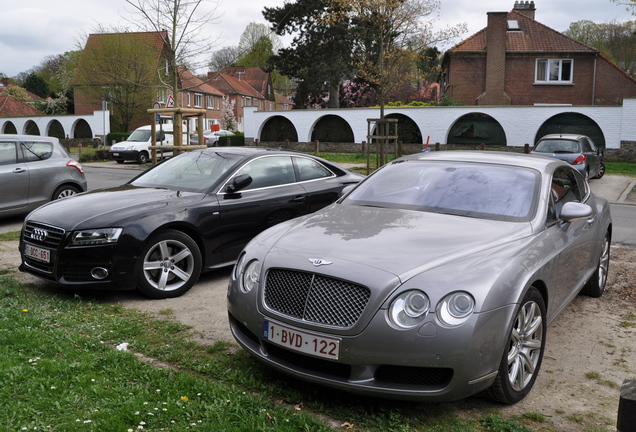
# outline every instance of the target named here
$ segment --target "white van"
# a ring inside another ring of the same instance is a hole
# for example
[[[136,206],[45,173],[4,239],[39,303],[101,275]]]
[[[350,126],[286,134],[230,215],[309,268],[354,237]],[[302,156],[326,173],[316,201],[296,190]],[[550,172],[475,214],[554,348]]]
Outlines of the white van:
[[[114,160],[118,163],[123,163],[128,160],[137,162],[142,165],[149,162],[151,158],[151,152],[148,148],[152,145],[151,136],[151,124],[137,128],[127,139],[128,140],[112,145],[109,152],[112,160]],[[156,141],[157,145],[174,145],[173,124],[156,125]],[[183,134],[183,145],[187,144],[187,134]],[[163,154],[171,155],[173,153],[164,151]]]

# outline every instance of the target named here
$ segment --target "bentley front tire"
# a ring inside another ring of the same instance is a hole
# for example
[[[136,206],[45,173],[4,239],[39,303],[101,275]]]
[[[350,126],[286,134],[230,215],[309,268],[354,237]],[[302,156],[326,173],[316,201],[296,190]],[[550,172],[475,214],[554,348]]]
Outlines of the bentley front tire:
[[[546,307],[542,296],[535,287],[531,287],[524,297],[516,314],[501,361],[498,374],[492,386],[486,393],[489,397],[503,403],[512,404],[520,401],[529,393],[537,377],[541,364],[545,346],[546,324]]]

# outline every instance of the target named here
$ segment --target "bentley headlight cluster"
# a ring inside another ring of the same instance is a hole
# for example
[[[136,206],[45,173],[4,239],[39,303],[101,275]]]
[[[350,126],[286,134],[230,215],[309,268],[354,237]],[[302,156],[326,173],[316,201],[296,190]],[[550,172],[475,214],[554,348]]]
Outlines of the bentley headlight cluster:
[[[401,328],[406,329],[412,328],[422,324],[430,310],[430,301],[427,295],[423,292],[419,290],[410,290],[402,293],[393,300],[389,308],[389,318],[393,324]],[[454,292],[443,298],[438,304],[436,310],[436,315],[439,323],[448,327],[455,327],[460,325],[467,321],[473,313],[475,308],[475,302],[472,296],[466,292]]]
[[[389,315],[392,322],[396,325],[402,328],[412,328],[422,323],[426,317],[429,310],[430,302],[428,297],[424,292],[417,290],[410,290],[399,295],[392,303],[389,310]]]
[[[250,261],[244,266],[245,257],[242,257],[236,267],[237,271],[236,277],[239,279],[241,288],[243,292],[247,293],[256,287],[259,281],[259,277],[260,273],[261,265],[259,261],[255,259]]]
[[[101,229],[82,230],[74,232],[71,241],[71,246],[84,246],[95,245],[112,244],[117,242],[124,228],[105,228]]]
[[[437,308],[437,317],[440,322],[445,325],[451,327],[459,326],[468,320],[473,313],[475,308],[475,300],[468,292],[453,292],[442,299]]]

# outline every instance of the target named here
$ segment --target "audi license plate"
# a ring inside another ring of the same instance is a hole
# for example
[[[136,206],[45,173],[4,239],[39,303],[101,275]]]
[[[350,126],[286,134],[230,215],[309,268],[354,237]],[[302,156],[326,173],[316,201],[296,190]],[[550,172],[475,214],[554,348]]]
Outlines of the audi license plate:
[[[113,153],[113,156],[119,156],[119,153]]]
[[[273,343],[291,350],[313,356],[335,361],[339,361],[340,347],[341,339],[320,336],[272,322],[266,320],[264,323],[264,330],[263,337]]]
[[[47,249],[36,247],[25,243],[25,248],[24,252],[25,256],[42,262],[49,263],[50,261],[50,251]]]

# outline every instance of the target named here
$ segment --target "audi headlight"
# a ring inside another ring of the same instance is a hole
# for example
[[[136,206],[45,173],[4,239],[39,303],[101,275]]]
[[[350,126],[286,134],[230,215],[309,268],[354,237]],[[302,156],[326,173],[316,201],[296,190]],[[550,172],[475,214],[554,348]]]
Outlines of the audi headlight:
[[[412,328],[422,323],[426,317],[429,310],[430,302],[428,297],[424,292],[417,290],[411,290],[403,293],[394,299],[389,309],[389,316],[392,323],[402,328]]]
[[[454,292],[442,299],[437,308],[437,318],[442,324],[451,327],[455,327],[460,325],[467,321],[470,318],[474,311],[475,305],[475,301],[469,293],[465,292]]]
[[[116,243],[124,228],[102,228],[104,229],[83,230],[74,232],[71,241],[71,246],[99,245]]]
[[[252,260],[246,265],[244,269],[241,273],[241,287],[243,291],[247,293],[257,286],[259,281],[259,277],[261,266],[259,260]]]

